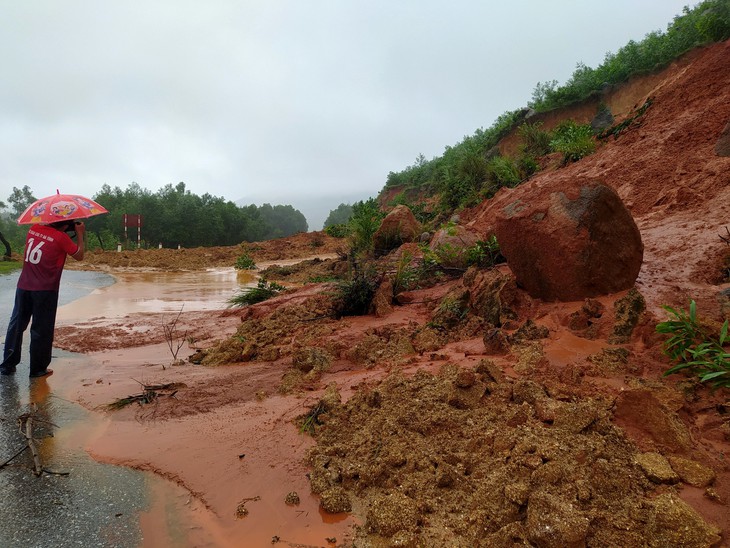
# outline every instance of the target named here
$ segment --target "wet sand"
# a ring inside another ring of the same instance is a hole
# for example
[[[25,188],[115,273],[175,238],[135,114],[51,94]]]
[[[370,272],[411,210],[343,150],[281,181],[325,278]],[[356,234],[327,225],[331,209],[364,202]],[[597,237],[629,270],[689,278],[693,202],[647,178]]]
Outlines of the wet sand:
[[[97,460],[153,472],[171,481],[170,488],[155,488],[153,508],[140,517],[145,546],[265,546],[278,536],[282,542],[325,546],[332,537],[341,543],[354,521],[351,517],[326,515],[320,511],[317,497],[311,496],[304,459],[313,442],[309,436],[300,433],[292,421],[317,400],[271,393],[265,398],[250,398],[202,413],[192,413],[183,418],[156,419],[154,404],[142,410],[147,420],[139,421],[137,405],[115,412],[103,410],[103,406],[117,399],[141,392],[140,383],[182,382],[190,385],[203,378],[219,387],[222,393],[245,384],[249,373],[264,377],[268,374],[261,364],[209,368],[189,365],[171,366],[171,355],[167,343],[89,353],[81,364],[54,362],[56,373],[49,381],[53,388],[94,411],[102,418],[87,442],[87,451]],[[235,270],[216,270],[195,273],[121,272],[115,275],[118,282],[58,309],[58,327],[91,321],[111,325],[128,322],[133,317],[143,320],[130,328],[141,331],[161,329],[161,321],[169,321],[181,308],[199,316],[211,313],[219,338],[234,332],[240,320],[236,315],[224,320],[219,317],[226,300],[241,286]],[[285,503],[286,494],[295,490],[302,502],[291,506]],[[178,358],[184,359],[194,351],[188,343],[181,348]],[[271,372],[268,385],[274,387],[280,379],[280,371]],[[248,513],[244,518],[236,515],[242,503]]]

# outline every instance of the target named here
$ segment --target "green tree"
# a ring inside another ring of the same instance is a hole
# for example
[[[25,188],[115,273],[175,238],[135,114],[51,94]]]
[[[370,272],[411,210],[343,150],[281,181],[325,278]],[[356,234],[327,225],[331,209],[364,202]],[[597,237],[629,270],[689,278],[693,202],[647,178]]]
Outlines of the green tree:
[[[353,204],[353,214],[349,222],[351,242],[352,249],[357,252],[362,251],[370,251],[372,247],[373,237],[381,222],[384,217],[384,214],[373,197],[365,201],[359,201]]]
[[[345,224],[349,221],[353,214],[353,205],[342,203],[335,209],[330,211],[328,216],[324,223],[324,228],[336,225]]]
[[[37,199],[32,193],[30,188],[25,184],[21,190],[16,187],[13,187],[12,194],[7,198],[12,207],[12,213],[18,218],[27,208],[31,204]]]

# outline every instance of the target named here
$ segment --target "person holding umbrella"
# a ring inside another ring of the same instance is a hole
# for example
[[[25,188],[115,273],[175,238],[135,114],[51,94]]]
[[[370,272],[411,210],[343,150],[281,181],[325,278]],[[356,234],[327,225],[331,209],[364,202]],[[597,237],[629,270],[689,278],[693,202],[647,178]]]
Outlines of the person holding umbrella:
[[[61,275],[68,255],[77,260],[82,260],[85,252],[85,225],[77,220],[108,211],[85,197],[73,195],[63,195],[58,194],[32,203],[18,220],[18,224],[32,224],[26,238],[23,267],[17,283],[14,306],[8,326],[0,375],[10,375],[15,373],[21,357],[23,334],[32,318],[30,333],[30,374],[31,378],[47,377],[54,372],[47,368],[50,364]],[[75,232],[76,243],[67,232]]]

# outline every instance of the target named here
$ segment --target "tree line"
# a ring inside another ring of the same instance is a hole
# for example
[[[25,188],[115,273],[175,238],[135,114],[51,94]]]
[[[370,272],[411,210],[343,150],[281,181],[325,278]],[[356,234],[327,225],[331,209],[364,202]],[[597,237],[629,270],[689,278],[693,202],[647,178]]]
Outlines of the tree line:
[[[155,193],[133,182],[124,189],[104,184],[99,192],[90,197],[108,210],[108,214],[96,216],[86,220],[88,246],[94,248],[115,249],[118,243],[125,245],[137,245],[137,228],[131,228],[124,234],[123,214],[142,215],[141,247],[173,247],[224,246],[283,237],[309,230],[304,214],[289,205],[274,205],[270,204],[239,206],[234,203],[207,193],[199,196],[187,190],[184,182],[175,185],[167,184]],[[17,226],[15,219],[36,199],[27,185],[21,189],[13,188],[13,193],[7,198],[8,204],[1,202],[0,233],[14,250],[22,249],[27,227]]]

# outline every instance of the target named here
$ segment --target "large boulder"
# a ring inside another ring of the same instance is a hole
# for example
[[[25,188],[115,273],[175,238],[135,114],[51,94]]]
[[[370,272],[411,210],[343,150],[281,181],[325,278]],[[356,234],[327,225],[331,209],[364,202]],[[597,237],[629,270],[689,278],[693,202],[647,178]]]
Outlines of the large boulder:
[[[373,236],[373,242],[376,253],[381,254],[385,254],[398,247],[404,243],[416,241],[421,233],[421,227],[410,209],[404,205],[398,205],[390,212],[386,216]]]
[[[525,185],[514,190],[504,204],[496,211],[495,230],[501,251],[519,283],[531,296],[549,301],[574,301],[621,291],[633,287],[643,261],[643,246],[638,228],[631,215],[615,191],[601,182],[580,182],[566,183],[562,181],[539,186]]]

